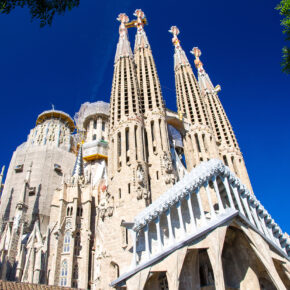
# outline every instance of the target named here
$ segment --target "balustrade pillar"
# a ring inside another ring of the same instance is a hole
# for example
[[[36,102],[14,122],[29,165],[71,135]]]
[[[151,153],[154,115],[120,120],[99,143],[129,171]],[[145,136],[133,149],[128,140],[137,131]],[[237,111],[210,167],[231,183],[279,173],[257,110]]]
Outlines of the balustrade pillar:
[[[200,192],[199,194],[200,189],[198,188],[196,191],[197,199],[200,212],[201,216],[201,219],[202,223],[206,223],[206,219],[203,208],[202,203],[200,196]]]
[[[157,237],[158,243],[158,248],[159,252],[161,252],[163,247],[162,241],[161,238],[160,220],[160,217],[158,217],[155,222],[156,226]]]
[[[255,221],[257,227],[263,234],[263,230],[260,224],[260,220],[258,218],[256,210],[256,207],[251,204],[250,203],[250,207],[253,214],[253,217]]]
[[[239,194],[236,187],[235,187],[231,185],[231,187],[233,191],[236,201],[238,205],[239,210],[245,217],[245,213],[241,203]]]
[[[217,199],[218,199],[219,211],[223,212],[221,213],[225,212],[225,211],[221,198],[217,183],[216,178],[215,176],[212,181],[213,181],[214,188],[216,193]]]
[[[149,240],[148,231],[149,233],[149,225],[146,225],[146,227],[144,229],[145,243],[145,247],[146,257],[149,261],[150,257],[150,253]]]
[[[207,181],[204,185],[206,192],[209,204],[211,215],[211,219],[215,218],[216,216],[216,215],[213,205],[211,197],[211,194],[209,190],[209,185]]]
[[[135,231],[131,230],[131,232],[133,243],[133,251],[132,264],[132,268],[135,268],[137,265],[137,233]]]
[[[274,240],[272,236],[269,232],[265,223],[264,217],[260,215],[264,213],[263,212],[262,210],[259,214],[259,212],[257,213],[258,217],[258,218],[260,221],[260,223],[265,234],[269,239],[276,243],[275,238]]]
[[[222,181],[225,187],[227,196],[229,200],[230,206],[231,208],[235,209],[234,203],[232,198],[230,190],[228,181],[226,177],[222,177]]]
[[[191,222],[193,232],[197,231],[196,230],[196,224],[194,215],[192,205],[191,198],[191,194],[188,194],[186,198],[187,198],[187,202],[189,210]]]
[[[170,243],[173,243],[174,242],[174,238],[172,225],[171,220],[171,212],[169,208],[167,212],[168,213],[166,213],[168,225],[169,237]]]
[[[185,229],[184,225],[183,220],[181,209],[181,201],[177,201],[179,202],[176,204],[177,212],[178,210],[178,215],[179,219],[180,227],[185,235]]]
[[[243,197],[241,199],[247,213],[248,217],[248,218],[253,225],[255,225],[255,223],[253,219],[252,214],[249,207],[247,196]]]

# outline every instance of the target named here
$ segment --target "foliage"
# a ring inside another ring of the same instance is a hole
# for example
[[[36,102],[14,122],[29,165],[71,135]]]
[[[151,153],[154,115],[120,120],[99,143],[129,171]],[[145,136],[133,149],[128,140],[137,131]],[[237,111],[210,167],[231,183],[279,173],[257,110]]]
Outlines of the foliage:
[[[51,25],[55,14],[62,14],[71,9],[78,6],[80,1],[78,0],[0,0],[0,13],[4,14],[8,14],[17,7],[27,7],[30,11],[31,17],[31,21],[36,19],[40,21],[40,26],[43,27],[47,25]]]
[[[280,15],[284,16],[283,17],[281,21],[281,25],[283,28],[283,32],[286,36],[286,41],[290,41],[290,0],[282,0],[278,6],[275,8],[280,11]],[[282,54],[283,59],[282,64],[282,69],[285,73],[289,74],[290,72],[290,48],[289,46],[285,46],[282,50],[283,56]]]

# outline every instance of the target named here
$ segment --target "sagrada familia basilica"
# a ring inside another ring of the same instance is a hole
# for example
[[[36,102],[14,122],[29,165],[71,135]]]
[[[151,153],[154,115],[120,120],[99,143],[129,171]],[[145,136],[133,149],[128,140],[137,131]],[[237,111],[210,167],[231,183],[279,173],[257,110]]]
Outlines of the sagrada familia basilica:
[[[288,234],[283,232],[253,192],[243,157],[233,130],[219,98],[220,86],[214,86],[200,59],[201,51],[195,46],[192,51],[197,72],[197,79],[178,37],[179,31],[175,25],[170,28],[174,50],[174,69],[178,112],[173,112],[165,107],[157,71],[149,42],[144,27],[146,19],[142,10],[135,10],[136,19],[130,22],[126,14],[119,14],[119,39],[116,50],[110,104],[101,101],[84,103],[73,119],[64,112],[53,109],[40,114],[26,141],[15,150],[10,163],[1,198],[0,215],[0,289],[60,289],[64,287],[84,289],[204,289],[242,289],[246,290],[265,289],[290,289],[290,242]],[[131,26],[136,28],[134,51],[132,51],[127,30]]]

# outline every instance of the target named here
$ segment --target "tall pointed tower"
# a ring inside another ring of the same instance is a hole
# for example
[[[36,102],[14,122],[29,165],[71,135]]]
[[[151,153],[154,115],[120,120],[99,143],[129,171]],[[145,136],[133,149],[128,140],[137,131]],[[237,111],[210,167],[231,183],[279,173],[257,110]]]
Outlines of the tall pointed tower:
[[[140,87],[140,92],[142,111],[144,115],[145,131],[146,157],[148,161],[149,165],[148,169],[151,188],[151,193],[153,201],[175,183],[175,176],[174,176],[167,128],[165,108],[158,76],[150,45],[147,38],[144,28],[144,22],[145,16],[142,10],[137,9],[134,14],[137,18],[135,24],[137,28],[137,32],[135,38],[134,57],[136,65],[138,82]]]
[[[147,164],[144,142],[144,123],[140,99],[139,87],[137,81],[135,65],[132,52],[128,38],[126,24],[129,20],[126,14],[120,14],[117,19],[121,22],[119,30],[120,35],[115,57],[114,72],[110,105],[110,133],[109,137],[110,143],[110,151],[108,163],[109,165],[109,181],[110,179],[109,191],[114,197],[117,206],[122,206],[127,201],[131,203],[134,200],[150,200],[149,191]],[[137,204],[144,208],[146,203],[142,202]]]
[[[201,162],[217,157],[218,153],[214,136],[210,124],[207,112],[204,104],[202,100],[198,84],[186,55],[180,44],[180,42],[177,36],[179,34],[179,30],[176,26],[172,26],[169,32],[173,34],[172,42],[175,48],[174,59],[175,81],[176,85],[177,103],[179,116],[184,120],[186,132],[184,138],[184,148],[187,167],[190,170]],[[190,126],[186,126],[186,122],[190,124]]]
[[[90,180],[86,179],[84,174],[83,153],[83,147],[81,144],[78,153],[71,177],[64,179],[62,184],[55,192],[51,206],[51,212],[50,226],[51,232],[48,251],[51,253],[47,266],[50,273],[48,281],[48,285],[57,285],[61,286],[86,289],[88,287],[90,271],[89,270],[90,253],[92,245],[91,242],[91,236],[94,231],[94,221],[91,220],[93,207],[92,186]]]
[[[203,99],[206,104],[208,111],[209,119],[215,135],[216,140],[218,145],[219,153],[220,157],[227,166],[238,175],[247,186],[251,189],[251,186],[246,167],[236,138],[231,125],[223,107],[218,96],[218,93],[221,89],[219,85],[214,87],[208,75],[204,69],[203,64],[200,59],[201,53],[200,48],[194,47],[191,52],[195,56],[195,60],[194,62],[198,72],[198,81]]]

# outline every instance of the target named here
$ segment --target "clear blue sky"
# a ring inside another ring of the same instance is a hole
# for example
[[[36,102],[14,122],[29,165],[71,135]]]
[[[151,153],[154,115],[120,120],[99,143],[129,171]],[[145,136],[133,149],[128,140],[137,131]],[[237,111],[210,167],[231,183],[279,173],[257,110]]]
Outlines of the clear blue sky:
[[[278,2],[266,0],[220,1],[207,0],[183,1],[91,1],[81,1],[80,6],[62,16],[57,16],[51,27],[39,28],[39,23],[35,22],[31,23],[29,12],[25,9],[17,9],[9,15],[0,15],[1,38],[0,51],[1,60],[0,67],[1,100],[0,111],[1,139],[0,164],[8,165],[13,152],[17,146],[24,142],[39,113],[51,108],[51,104],[73,116],[83,102],[101,100],[109,101],[113,70],[113,61],[118,35],[118,23],[115,19],[120,12],[126,12],[131,19],[136,8],[143,9],[148,19],[147,33],[153,52],[159,74],[164,97],[169,108],[175,110],[176,104],[171,36],[168,32],[171,25],[179,26],[181,43],[193,64],[193,57],[188,53],[193,46],[198,46],[202,52],[201,59],[214,84],[220,84],[222,88],[220,97],[237,136],[249,173],[255,193],[265,207],[284,231],[290,232],[289,218],[290,190],[290,129],[289,112],[290,106],[289,77],[280,72],[281,48],[285,44],[280,23],[280,16],[274,8]],[[133,46],[135,29],[130,29],[130,39]]]

